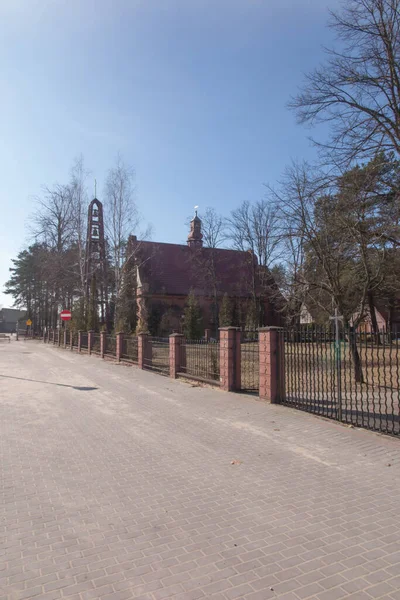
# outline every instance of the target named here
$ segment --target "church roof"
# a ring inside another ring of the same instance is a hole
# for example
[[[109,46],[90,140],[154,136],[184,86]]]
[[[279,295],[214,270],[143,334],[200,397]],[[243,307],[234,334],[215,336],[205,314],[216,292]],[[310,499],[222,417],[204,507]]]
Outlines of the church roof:
[[[246,297],[250,296],[251,285],[254,266],[258,269],[257,260],[251,253],[228,249],[192,248],[186,245],[171,244],[145,241],[139,241],[135,252],[139,267],[140,281],[148,285],[148,292],[155,294],[186,295],[192,290],[199,295],[212,295],[215,280],[218,294],[226,293],[231,296]]]

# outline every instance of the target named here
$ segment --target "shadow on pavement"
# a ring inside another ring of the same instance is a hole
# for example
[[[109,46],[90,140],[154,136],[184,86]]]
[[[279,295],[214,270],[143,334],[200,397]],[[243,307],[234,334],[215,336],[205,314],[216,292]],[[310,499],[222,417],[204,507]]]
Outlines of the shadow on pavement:
[[[95,387],[81,386],[77,386],[59,383],[49,382],[40,380],[36,380],[28,378],[24,378],[11,376],[7,376],[0,373],[0,377],[14,379],[18,380],[44,384],[53,385],[61,387],[65,387],[80,391],[93,391],[98,389],[100,388]]]

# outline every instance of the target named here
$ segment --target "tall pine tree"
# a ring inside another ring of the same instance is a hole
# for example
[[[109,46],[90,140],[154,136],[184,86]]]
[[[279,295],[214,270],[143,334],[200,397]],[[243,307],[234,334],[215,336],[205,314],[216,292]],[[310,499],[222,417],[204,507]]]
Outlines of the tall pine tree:
[[[202,317],[200,308],[196,298],[193,291],[191,291],[188,297],[184,313],[184,334],[187,339],[200,339],[203,334],[202,321]]]
[[[225,293],[222,300],[219,317],[219,322],[221,327],[229,327],[233,325],[233,306],[230,298],[227,293]]]

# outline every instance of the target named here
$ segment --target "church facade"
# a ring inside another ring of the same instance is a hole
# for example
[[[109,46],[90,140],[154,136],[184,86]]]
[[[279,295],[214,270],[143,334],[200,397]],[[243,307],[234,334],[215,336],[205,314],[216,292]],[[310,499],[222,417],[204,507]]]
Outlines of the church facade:
[[[212,336],[216,336],[219,324],[219,314],[224,296],[228,297],[232,313],[231,324],[243,328],[254,329],[260,325],[281,325],[281,315],[270,296],[275,296],[277,289],[267,269],[259,267],[256,257],[251,253],[229,249],[211,248],[203,246],[200,218],[196,215],[190,223],[190,230],[186,245],[144,241],[139,241],[132,237],[130,241],[132,251],[135,256],[137,279],[137,296],[139,324],[153,335],[167,335],[174,331],[181,332],[183,328],[183,319],[185,306],[190,293],[195,295],[202,314],[202,322],[204,329],[210,330]]]

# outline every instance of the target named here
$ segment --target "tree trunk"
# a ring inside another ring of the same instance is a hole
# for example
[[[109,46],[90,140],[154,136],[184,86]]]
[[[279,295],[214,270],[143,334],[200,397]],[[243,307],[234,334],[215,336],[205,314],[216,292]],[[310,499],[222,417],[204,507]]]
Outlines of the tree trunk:
[[[369,291],[367,296],[368,298],[368,304],[371,321],[372,329],[375,336],[375,340],[377,345],[381,344],[380,343],[379,331],[374,302],[373,292]]]
[[[349,326],[349,340],[350,348],[354,369],[354,375],[356,383],[364,383],[364,378],[362,368],[362,364],[359,352],[357,346],[356,334],[353,326]]]
[[[394,336],[398,332],[394,331],[393,322],[393,315],[395,307],[395,301],[393,297],[389,298],[389,303],[388,316],[386,332],[387,334],[387,339],[390,344],[392,343]]]

